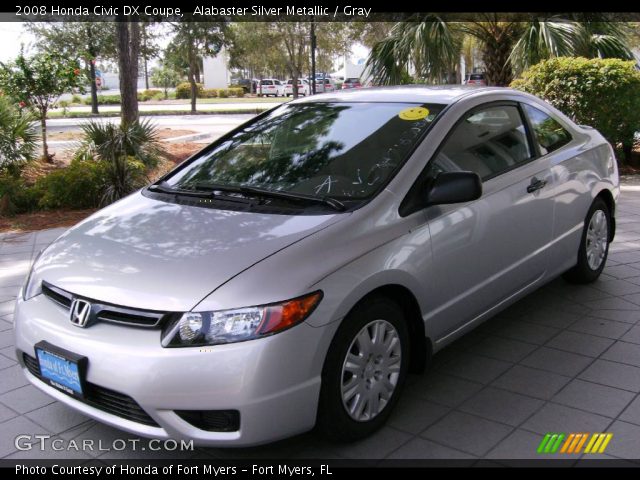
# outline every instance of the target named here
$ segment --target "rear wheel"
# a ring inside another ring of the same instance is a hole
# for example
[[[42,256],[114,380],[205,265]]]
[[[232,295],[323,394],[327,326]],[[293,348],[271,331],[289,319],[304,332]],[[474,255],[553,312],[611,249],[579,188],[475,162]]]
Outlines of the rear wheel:
[[[323,371],[317,426],[321,433],[335,441],[354,441],[369,435],[384,425],[398,399],[406,375],[409,358],[409,347],[408,332],[402,309],[394,302],[385,298],[374,298],[354,310],[345,318],[330,347]]]
[[[605,266],[608,254],[611,224],[611,214],[607,205],[601,198],[596,198],[591,206],[586,218],[584,228],[578,253],[578,262],[575,267],[565,273],[563,278],[572,283],[590,283],[596,280],[602,272]]]

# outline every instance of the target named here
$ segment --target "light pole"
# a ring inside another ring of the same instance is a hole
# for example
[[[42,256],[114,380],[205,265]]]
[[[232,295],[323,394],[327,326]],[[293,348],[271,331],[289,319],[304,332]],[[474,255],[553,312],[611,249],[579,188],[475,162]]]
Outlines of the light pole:
[[[315,23],[312,19],[311,24],[311,80],[311,84],[312,94],[316,95],[316,84],[315,79],[316,75],[315,54],[316,46]]]

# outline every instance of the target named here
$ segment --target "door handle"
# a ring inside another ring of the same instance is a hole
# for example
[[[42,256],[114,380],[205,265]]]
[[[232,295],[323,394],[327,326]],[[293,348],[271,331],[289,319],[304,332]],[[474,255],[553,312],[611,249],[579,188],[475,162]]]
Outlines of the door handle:
[[[532,193],[538,190],[543,188],[546,184],[547,183],[545,180],[541,180],[535,177],[531,180],[531,181],[530,185],[526,188],[528,193]]]

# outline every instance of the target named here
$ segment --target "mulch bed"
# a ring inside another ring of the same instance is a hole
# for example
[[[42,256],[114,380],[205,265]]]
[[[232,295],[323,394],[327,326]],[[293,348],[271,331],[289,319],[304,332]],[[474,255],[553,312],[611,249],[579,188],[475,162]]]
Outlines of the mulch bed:
[[[0,231],[5,232],[25,232],[53,228],[72,226],[96,211],[95,209],[87,209],[83,210],[57,210],[37,212],[17,215],[12,217],[6,217],[0,216]]]

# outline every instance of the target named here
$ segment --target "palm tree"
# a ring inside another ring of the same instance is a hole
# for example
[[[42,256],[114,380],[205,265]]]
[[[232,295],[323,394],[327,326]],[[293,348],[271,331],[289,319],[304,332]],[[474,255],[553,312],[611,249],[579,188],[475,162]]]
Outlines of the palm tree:
[[[396,24],[391,31],[389,37],[377,43],[373,48],[367,63],[374,83],[386,85],[402,83],[412,68],[416,75],[429,82],[451,82],[468,37],[473,38],[480,49],[489,85],[507,86],[519,71],[546,58],[561,56],[612,57],[628,59],[632,58],[623,26],[615,22],[607,22],[603,14],[594,14],[579,19],[551,17],[540,19],[533,19],[519,15],[509,15],[494,13],[478,14],[478,21],[450,22],[435,14],[417,14],[408,20]]]

